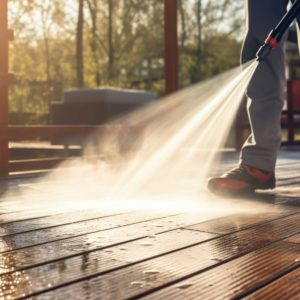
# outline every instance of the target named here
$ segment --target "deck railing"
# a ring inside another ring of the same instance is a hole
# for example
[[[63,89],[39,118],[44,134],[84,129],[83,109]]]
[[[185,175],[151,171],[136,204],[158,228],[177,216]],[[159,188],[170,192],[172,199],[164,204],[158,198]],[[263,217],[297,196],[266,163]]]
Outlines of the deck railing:
[[[7,176],[10,171],[23,170],[32,167],[37,167],[55,165],[54,161],[50,159],[37,162],[30,161],[24,162],[9,162],[9,141],[19,137],[23,139],[30,138],[44,137],[50,138],[59,136],[63,136],[67,134],[88,134],[95,129],[104,130],[108,130],[107,126],[102,128],[91,126],[9,126],[8,115],[8,96],[9,86],[14,76],[9,73],[9,42],[12,41],[14,36],[13,31],[8,29],[8,0],[0,0],[0,177]],[[165,14],[165,61],[166,59],[165,68],[166,93],[170,93],[177,90],[178,80],[178,48],[177,25],[177,2],[172,0],[164,0]]]
[[[0,176],[5,177],[12,172],[18,172],[36,170],[49,169],[54,167],[67,158],[54,158],[34,159],[10,161],[9,158],[9,141],[18,140],[35,140],[39,138],[43,140],[52,140],[58,138],[63,138],[67,136],[77,135],[89,136],[92,132],[96,131],[100,133],[114,132],[114,127],[110,126],[0,126],[0,142],[1,148],[0,171]]]
[[[0,126],[0,145],[7,145],[7,149],[4,149],[5,152],[9,153],[9,141],[33,141],[35,140],[55,142],[55,144],[60,144],[66,147],[74,144],[74,137],[76,141],[76,145],[83,145],[85,140],[93,134],[101,137],[110,136],[118,136],[121,132],[122,136],[125,133],[132,135],[139,135],[143,133],[145,128],[144,126],[126,126],[109,124],[111,125],[87,126],[64,126],[66,125],[58,126],[9,126]],[[0,159],[0,176],[5,177],[14,172],[22,172],[49,169],[55,167],[60,163],[69,158],[68,156],[56,157],[52,158],[48,157],[40,159],[29,159],[9,160],[9,156],[8,154],[7,159]],[[73,139],[73,143],[69,141]]]

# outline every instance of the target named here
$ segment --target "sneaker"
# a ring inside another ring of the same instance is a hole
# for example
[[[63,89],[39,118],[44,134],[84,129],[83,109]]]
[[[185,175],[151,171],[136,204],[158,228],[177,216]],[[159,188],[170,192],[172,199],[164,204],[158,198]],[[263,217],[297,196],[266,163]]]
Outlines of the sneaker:
[[[244,165],[240,165],[239,167],[233,169],[227,173],[219,177],[213,177],[208,180],[208,189],[212,192],[218,194],[237,195],[241,194],[254,192],[256,189],[260,189],[264,190],[269,189],[274,189],[276,184],[274,172],[270,172],[261,170],[256,168]]]

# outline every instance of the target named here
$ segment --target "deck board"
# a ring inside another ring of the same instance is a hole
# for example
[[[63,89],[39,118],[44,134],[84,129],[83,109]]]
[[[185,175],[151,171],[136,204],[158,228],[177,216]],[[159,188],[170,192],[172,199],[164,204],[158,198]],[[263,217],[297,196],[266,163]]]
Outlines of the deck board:
[[[258,214],[249,214],[231,215],[227,217],[217,219],[212,221],[202,222],[200,224],[196,224],[185,228],[195,230],[223,234],[243,230],[256,225],[270,221],[274,220],[278,220],[294,213],[290,212],[280,212],[282,213]]]
[[[99,249],[103,249],[115,245],[120,245],[130,241],[141,239],[151,235],[188,226],[197,223],[201,220],[205,220],[209,217],[201,216],[197,213],[187,213],[143,222],[139,223],[97,232],[77,237],[72,237],[63,240],[55,241],[40,245],[33,246],[23,249],[6,252],[1,254],[0,259],[0,274],[6,273],[12,270],[18,269],[18,270],[36,265],[39,265],[47,262],[54,261],[64,258],[70,257],[87,252]]]
[[[13,223],[26,220],[30,221],[35,219],[39,219],[43,218],[58,215],[62,213],[58,211],[48,212],[50,211],[45,212],[38,210],[29,211],[27,210],[20,210],[22,211],[13,212],[9,212],[0,215],[0,227],[4,224]]]
[[[102,286],[107,287],[102,294],[101,291],[93,296],[89,296],[93,299],[105,298],[105,294],[110,290],[110,294],[113,299],[119,298],[118,294],[121,290],[127,298],[138,297],[142,294],[157,288],[162,287],[170,283],[205,270],[218,266],[223,263],[230,261],[252,251],[259,249],[286,236],[293,234],[295,233],[288,225],[284,234],[273,234],[271,238],[267,233],[268,227],[263,225],[253,229],[247,230],[217,238],[207,242],[181,250],[132,266],[106,274],[106,275],[82,281],[73,285],[71,293],[74,293],[74,299],[85,299],[88,292],[93,290],[97,286]],[[48,293],[45,297],[49,299],[58,297],[59,294],[65,295],[69,287],[64,287],[65,291],[56,290]],[[143,274],[148,270],[154,270],[159,272],[154,276],[155,280],[147,279],[147,274]],[[284,249],[293,249],[294,257],[299,253],[300,249],[299,244],[293,244],[294,250],[290,245]],[[87,290],[85,286],[92,286]],[[286,228],[286,223],[281,225]],[[155,299],[164,299],[164,297],[158,298]],[[300,214],[297,219],[300,220]]]
[[[165,216],[162,214],[138,211],[131,213],[113,216],[101,217],[95,219],[58,226],[50,228],[36,230],[19,234],[4,236],[0,242],[0,253],[13,250],[20,249],[32,246],[40,245],[56,241],[83,236],[102,231],[134,224],[143,223],[152,220],[158,220]]]
[[[113,286],[116,290],[116,294],[120,290],[126,291],[126,294],[130,294],[125,287],[132,289],[131,283],[140,281],[139,270],[157,269],[162,269],[173,275],[175,280],[177,276],[183,277],[188,275],[192,272],[197,272],[202,269],[217,265],[222,262],[240,255],[253,249],[262,247],[267,244],[282,237],[282,233],[270,239],[265,233],[269,228],[265,225],[259,225],[254,229],[249,229],[236,234],[226,235],[198,245],[192,246],[193,243],[187,248],[168,255],[164,255],[159,257],[140,264],[117,271],[112,271],[118,264],[120,260],[130,261],[132,264],[132,258],[136,259],[137,251],[143,255],[142,260],[147,258],[139,246],[136,250],[137,245],[144,244],[139,242],[135,242],[128,244],[123,244],[121,249],[114,247],[110,248],[108,254],[104,252],[101,257],[101,262],[105,261],[104,257],[108,257],[114,259],[118,262],[113,268],[108,269],[104,264],[104,270],[97,264],[97,272],[102,272],[111,270],[112,272],[99,278],[83,281],[77,285],[81,286],[89,285],[89,282],[96,282],[95,285],[103,284],[109,286],[108,281],[113,283],[110,287],[112,296],[117,297],[113,292]],[[89,263],[85,270],[83,276],[82,271],[76,272],[79,268],[75,268],[74,264],[70,267],[68,263],[64,260],[63,262],[66,267],[56,278],[47,273],[53,268],[45,266],[39,268],[43,275],[37,274],[36,277],[43,276],[50,282],[52,288],[56,286],[84,278],[84,276],[93,276],[97,275],[92,264],[95,257],[95,253],[90,253],[88,259]],[[293,232],[287,222],[281,225],[288,228],[284,235],[288,235]],[[150,243],[153,244],[147,251],[151,251],[153,246],[158,245],[162,242],[150,239]],[[82,265],[83,257],[72,258],[73,263],[76,259],[78,264]],[[183,232],[185,236],[196,233],[203,233],[191,230]],[[22,273],[29,275],[32,278],[33,269],[29,269]],[[78,293],[78,299],[84,299],[85,295],[76,290],[76,296]],[[65,294],[64,292],[54,291],[51,297],[57,297],[57,293]],[[166,267],[171,268],[175,265],[178,260],[177,267],[173,270],[166,270]],[[139,293],[142,287],[137,286]],[[101,251],[99,251],[96,256],[99,257]],[[197,257],[202,257],[199,263]],[[181,239],[180,233],[177,238]],[[167,238],[169,234],[164,234]],[[103,293],[100,298],[104,297]],[[293,222],[295,219],[289,220]],[[174,231],[172,234],[174,239]],[[187,261],[187,257],[191,258]],[[277,220],[272,222],[278,222]]]
[[[43,229],[47,229],[59,226],[76,223],[99,219],[101,218],[123,214],[126,212],[115,212],[115,210],[102,212],[102,211],[87,210],[79,212],[75,211],[44,217],[40,217],[33,219],[25,220],[21,220],[17,222],[13,222],[1,224],[0,231],[0,236],[2,237],[16,234],[25,233],[32,231]],[[0,222],[1,220],[1,214],[0,216]]]
[[[43,198],[43,194],[39,195],[39,189],[35,188],[36,180],[29,179],[8,181],[2,186],[0,198],[0,299],[7,299],[135,299],[283,299],[300,299],[300,152],[282,152],[277,167],[278,187],[275,191],[256,194],[246,200],[254,205],[264,202],[263,211],[248,213],[246,206],[243,212],[218,212],[217,205],[211,213],[196,211],[192,213],[119,208],[80,209],[76,208],[44,210],[43,203],[32,208],[30,204],[30,189],[35,199]],[[231,156],[220,166],[220,170],[227,171],[235,162]],[[243,207],[242,199],[228,199],[229,203]],[[26,196],[21,194],[22,187],[26,189]],[[5,190],[11,191],[5,197]],[[29,206],[23,205],[28,200]]]
[[[272,280],[272,278],[278,274],[283,272],[294,265],[296,257],[299,257],[300,249],[300,245],[292,244],[284,240],[255,251],[203,273],[189,278],[179,283],[174,284],[163,290],[158,291],[144,298],[147,299],[173,299],[177,297],[180,299],[236,299],[242,298],[241,291],[245,294],[254,290]],[[272,297],[265,297],[264,299],[275,299]]]
[[[8,289],[5,294],[6,296],[19,297],[24,293],[28,296],[49,289],[48,284],[50,284],[51,288],[56,287],[85,278],[99,274],[103,274],[116,269],[124,267],[158,256],[214,238],[216,235],[211,234],[185,230],[181,229],[159,234],[121,245],[112,247],[102,250],[90,252],[70,258],[57,261],[53,263],[48,263],[41,266],[27,269],[20,272],[15,272],[8,274],[0,275],[0,280],[5,283],[12,277],[19,277],[19,285],[21,288],[17,290]],[[30,278],[30,286],[27,278]]]
[[[249,296],[244,299],[251,300],[255,299],[258,300],[270,299],[275,300],[300,300],[300,263],[299,266],[296,270],[290,272],[285,275],[274,281],[270,284],[261,289]]]

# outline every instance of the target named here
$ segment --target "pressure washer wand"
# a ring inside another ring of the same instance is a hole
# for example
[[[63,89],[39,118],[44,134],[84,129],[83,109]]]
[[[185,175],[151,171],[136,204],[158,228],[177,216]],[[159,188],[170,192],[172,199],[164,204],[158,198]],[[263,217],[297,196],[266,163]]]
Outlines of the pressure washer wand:
[[[270,33],[267,38],[265,42],[259,49],[256,55],[257,59],[257,61],[261,61],[267,57],[270,53],[272,49],[276,47],[281,40],[283,36],[292,23],[297,17],[300,13],[300,0],[296,0],[293,4],[289,11],[287,12],[280,22]]]

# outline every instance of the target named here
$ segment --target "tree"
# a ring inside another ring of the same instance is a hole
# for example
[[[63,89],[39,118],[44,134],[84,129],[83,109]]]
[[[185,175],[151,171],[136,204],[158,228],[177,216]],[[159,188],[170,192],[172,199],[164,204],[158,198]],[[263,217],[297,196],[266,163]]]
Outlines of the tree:
[[[76,60],[77,80],[77,86],[79,87],[83,87],[84,85],[84,66],[83,49],[84,29],[84,0],[78,0],[78,17],[77,21],[76,38]]]
[[[164,91],[163,67],[164,63],[163,1],[151,0],[70,0],[66,1],[56,0],[10,0],[10,22],[16,37],[11,49],[11,70],[17,77],[11,89],[10,111],[30,114],[35,117],[27,117],[28,123],[46,121],[50,101],[60,101],[64,90],[74,87],[91,86],[111,86],[151,90],[160,96]],[[228,0],[178,0],[180,59],[180,72],[181,88],[200,81],[224,71],[238,64],[243,24],[243,0],[232,1]]]
[[[99,1],[97,0],[87,0],[89,11],[91,18],[91,30],[90,45],[92,57],[93,62],[95,70],[94,71],[94,81],[96,86],[100,86],[101,82],[101,78],[99,68],[100,68],[99,61],[99,53],[98,55],[99,50],[97,46],[98,30],[98,22],[97,24],[98,18],[98,5]]]
[[[188,20],[188,24],[184,24],[189,30],[182,31],[180,35],[185,35],[185,45],[181,52],[180,60],[181,64],[181,77],[183,86],[203,80],[229,68],[236,66],[239,62],[239,54],[241,43],[241,34],[243,26],[243,1],[239,0],[238,1],[222,0],[218,1],[206,0],[180,0],[185,8],[185,20]],[[180,16],[184,13],[180,11]],[[227,48],[232,50],[227,51]]]

